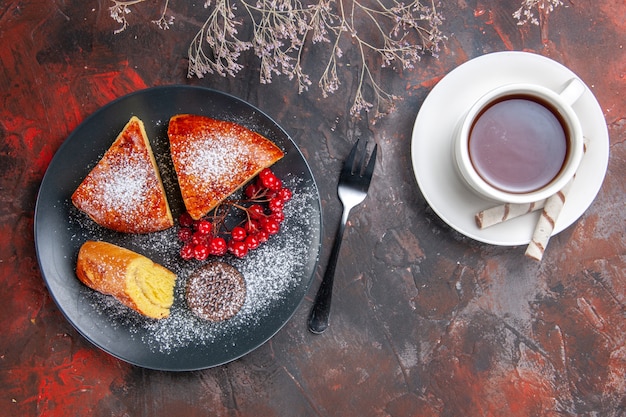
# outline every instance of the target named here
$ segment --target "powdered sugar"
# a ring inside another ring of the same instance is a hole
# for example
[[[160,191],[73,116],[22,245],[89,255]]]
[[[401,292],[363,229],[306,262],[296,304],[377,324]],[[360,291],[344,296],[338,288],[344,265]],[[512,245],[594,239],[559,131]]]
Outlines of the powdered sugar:
[[[208,140],[196,141],[194,146],[189,146],[186,152],[180,152],[180,162],[185,174],[197,178],[201,178],[208,183],[216,182],[221,178],[228,178],[232,172],[237,172],[242,160],[246,160],[253,156],[245,154],[245,149],[238,145],[238,139],[235,135],[225,132],[220,135],[219,140]]]
[[[116,239],[115,243],[144,254],[176,273],[178,277],[175,289],[175,299],[169,318],[156,321],[145,318],[118,303],[110,297],[94,292],[89,294],[94,309],[110,319],[111,325],[126,329],[141,338],[143,343],[152,351],[169,354],[190,345],[210,345],[218,339],[228,338],[233,339],[243,330],[250,332],[277,313],[285,303],[298,303],[290,297],[303,297],[303,293],[296,293],[297,288],[306,287],[309,279],[306,269],[310,263],[310,249],[317,232],[311,222],[316,212],[312,204],[318,194],[313,184],[304,184],[300,177],[289,175],[282,182],[293,191],[293,197],[286,205],[284,211],[286,217],[280,232],[256,250],[251,252],[242,260],[227,255],[221,259],[237,268],[245,278],[247,291],[243,308],[232,318],[223,322],[213,323],[200,319],[193,315],[187,306],[185,298],[185,288],[188,277],[203,264],[196,261],[184,261],[177,255],[181,245],[177,242],[175,228],[161,232],[144,235],[110,235],[107,231],[100,228],[76,210],[72,214],[71,222],[79,222],[90,239]]]
[[[114,164],[107,164],[107,171],[93,171],[90,183],[90,194],[100,196],[97,200],[103,202],[102,206],[108,210],[123,214],[129,210],[143,205],[147,195],[148,190],[155,185],[155,179],[150,176],[149,166],[141,163],[140,158],[130,155],[127,158],[121,159]],[[93,210],[103,210],[99,207],[94,207]]]
[[[302,275],[309,258],[309,250],[312,238],[310,220],[313,213],[309,201],[315,190],[311,187],[294,194],[292,199],[286,204],[285,211],[286,216],[281,232],[257,249],[251,252],[243,260],[225,256],[225,261],[236,267],[243,275],[246,281],[247,290],[245,303],[237,315],[231,319],[220,323],[211,323],[195,318],[186,307],[182,290],[176,296],[176,308],[172,309],[170,318],[149,324],[146,342],[153,348],[168,352],[172,349],[192,342],[204,344],[210,343],[217,337],[221,337],[225,334],[235,334],[244,327],[249,331],[270,315],[278,303],[284,302],[293,288],[310,278]],[[200,264],[193,261],[188,263],[180,275],[176,288],[184,288],[188,275]],[[292,190],[299,178],[288,178],[286,183]]]
[[[101,174],[102,180],[100,189],[93,191],[98,195],[102,195],[102,200],[107,201],[112,210],[122,213],[126,211],[128,207],[137,207],[143,205],[148,191],[146,191],[157,185],[155,179],[145,165],[138,165],[132,156],[122,162],[112,167],[112,171],[105,175]]]

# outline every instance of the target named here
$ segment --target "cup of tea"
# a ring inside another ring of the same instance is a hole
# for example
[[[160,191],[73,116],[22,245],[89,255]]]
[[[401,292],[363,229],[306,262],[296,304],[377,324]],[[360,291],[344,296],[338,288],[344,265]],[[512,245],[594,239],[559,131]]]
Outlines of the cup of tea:
[[[533,83],[520,83],[504,85],[490,91],[477,100],[459,122],[453,147],[453,157],[459,174],[472,190],[485,198],[499,202],[512,203],[528,203],[545,199],[561,190],[574,175],[581,161],[584,151],[583,135],[580,121],[572,106],[585,90],[584,84],[576,77],[567,82],[560,93]]]

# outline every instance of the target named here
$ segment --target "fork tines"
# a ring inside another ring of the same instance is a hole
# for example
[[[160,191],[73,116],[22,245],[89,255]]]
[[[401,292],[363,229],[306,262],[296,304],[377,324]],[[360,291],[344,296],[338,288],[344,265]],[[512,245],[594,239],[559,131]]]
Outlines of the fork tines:
[[[357,174],[360,176],[371,177],[374,171],[377,153],[377,144],[375,143],[369,159],[367,159],[367,149],[369,142],[368,140],[361,140],[360,137],[352,148],[350,153],[344,164],[344,169],[349,171],[350,174]],[[362,153],[360,151],[361,143],[364,142]],[[357,157],[357,152],[359,153],[358,158]]]

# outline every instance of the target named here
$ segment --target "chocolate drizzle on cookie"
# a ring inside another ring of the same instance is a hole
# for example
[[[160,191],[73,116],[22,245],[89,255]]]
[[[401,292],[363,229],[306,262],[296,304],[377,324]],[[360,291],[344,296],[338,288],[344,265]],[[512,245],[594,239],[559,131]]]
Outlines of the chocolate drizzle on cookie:
[[[186,290],[186,298],[188,306],[195,315],[203,319],[216,322],[226,320],[236,315],[243,305],[246,297],[246,285],[243,276],[234,266],[221,262],[212,262],[203,266],[191,274],[188,280]]]

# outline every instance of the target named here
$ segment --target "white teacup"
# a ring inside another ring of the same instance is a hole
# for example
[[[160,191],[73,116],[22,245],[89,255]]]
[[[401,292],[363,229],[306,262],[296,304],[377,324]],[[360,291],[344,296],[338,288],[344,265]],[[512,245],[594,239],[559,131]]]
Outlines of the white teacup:
[[[584,151],[583,135],[580,121],[571,105],[582,95],[586,87],[579,79],[573,78],[567,82],[562,92],[558,93],[540,85],[523,83],[505,85],[492,90],[480,98],[461,119],[457,128],[453,148],[453,158],[460,175],[471,189],[485,198],[500,202],[513,203],[528,203],[545,199],[561,190],[574,175],[581,161]]]

